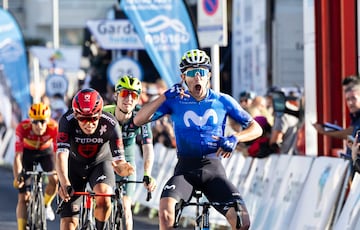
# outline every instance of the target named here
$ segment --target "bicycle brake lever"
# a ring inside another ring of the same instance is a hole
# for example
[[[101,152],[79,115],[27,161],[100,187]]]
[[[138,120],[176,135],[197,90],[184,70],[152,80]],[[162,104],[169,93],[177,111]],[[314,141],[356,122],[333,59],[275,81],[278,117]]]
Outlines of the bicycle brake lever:
[[[152,194],[153,193],[149,192],[148,191],[146,201],[150,201],[152,198]]]
[[[58,214],[62,211],[65,201],[63,200],[61,200],[56,210],[56,214]]]

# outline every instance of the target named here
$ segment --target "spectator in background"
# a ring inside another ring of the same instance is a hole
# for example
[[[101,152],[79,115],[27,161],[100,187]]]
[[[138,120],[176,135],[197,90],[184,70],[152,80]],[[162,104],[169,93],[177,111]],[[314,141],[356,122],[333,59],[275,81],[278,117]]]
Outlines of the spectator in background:
[[[157,87],[159,95],[160,94],[161,94],[165,92],[168,88],[166,82],[162,79],[158,78],[160,79],[157,79],[155,83]]]
[[[159,91],[156,84],[152,83],[150,83],[149,85],[148,83],[147,89],[147,93],[149,100],[148,100],[149,102],[155,99],[159,96]]]
[[[342,82],[346,103],[350,113],[351,122],[350,126],[346,127],[345,129],[339,130],[326,130],[322,123],[314,123],[313,125],[319,134],[326,135],[330,137],[340,139],[347,140],[349,135],[355,137],[356,131],[360,129],[360,77],[353,75],[344,78]],[[349,157],[351,156],[351,150],[352,140],[347,145],[346,155]]]
[[[254,140],[250,142],[244,143],[238,143],[237,147],[237,151],[238,151],[244,154],[242,155],[261,158],[266,157],[275,152],[274,151],[270,146],[269,141],[270,141],[271,131],[272,127],[264,116],[257,116],[253,118],[259,123],[259,125],[262,127],[263,131],[263,135]]]
[[[255,93],[248,91],[242,91],[240,94],[239,98],[239,102],[242,108],[246,110],[247,112],[255,96]]]
[[[300,107],[298,97],[288,96],[294,93],[290,92],[287,97],[283,91],[272,92],[274,111],[274,124],[272,128],[271,138],[269,143],[271,147],[275,152],[288,154],[292,155],[295,154],[295,150],[297,135],[300,123],[299,115]]]
[[[174,131],[173,126],[168,116],[165,116],[155,121],[153,121],[153,125],[152,130],[153,131],[154,143],[160,143],[164,145],[165,147],[170,148],[176,148],[176,144],[175,135]]]
[[[60,118],[68,109],[69,108],[66,100],[64,96],[60,94],[54,94],[50,99],[50,106],[52,113],[51,117],[56,120],[58,121]]]
[[[149,100],[149,95],[147,93],[148,83],[143,81],[142,84],[142,88],[139,100],[139,104],[142,105],[146,104]]]
[[[360,137],[358,133],[357,133],[354,138],[354,140],[351,146],[351,155],[355,172],[356,172],[360,173],[360,142],[358,142],[358,141]]]
[[[254,117],[260,116],[264,116],[267,120],[267,122],[271,125],[273,125],[273,120],[274,120],[273,116],[269,110],[268,111],[268,106],[266,98],[262,96],[255,96],[251,104],[248,109],[248,112]]]

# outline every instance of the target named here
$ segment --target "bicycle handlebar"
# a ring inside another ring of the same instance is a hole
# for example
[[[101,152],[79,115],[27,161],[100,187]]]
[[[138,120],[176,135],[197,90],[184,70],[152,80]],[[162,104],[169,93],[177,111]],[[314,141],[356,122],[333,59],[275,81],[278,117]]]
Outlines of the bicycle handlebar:
[[[24,174],[27,175],[46,175],[44,176],[50,175],[54,175],[58,174],[56,172],[52,172],[38,171],[25,171]]]
[[[237,229],[242,227],[243,225],[241,214],[242,209],[240,204],[238,201],[222,202],[187,202],[182,199],[180,201],[176,203],[175,208],[175,220],[173,226],[176,229],[179,225],[179,220],[180,220],[183,208],[187,206],[200,206],[208,208],[211,206],[227,206],[234,207],[235,210],[237,215],[236,227]]]
[[[139,181],[133,180],[128,180],[128,178],[123,178],[119,180],[116,180],[116,183],[120,185],[118,186],[121,186],[127,183],[146,183],[148,185],[150,183],[150,179],[149,178],[146,180]],[[152,192],[148,191],[147,194],[146,201],[150,201],[152,198]]]
[[[73,192],[71,187],[69,186],[71,188],[68,188],[68,194],[71,194],[71,198],[73,196],[85,196],[94,197],[98,196],[103,197],[115,197],[115,194],[103,193],[96,193],[92,191],[84,192]],[[63,200],[62,199],[58,206],[56,210],[56,214],[59,214],[60,212],[63,208],[65,201]]]
[[[114,197],[115,195],[116,194],[102,193],[97,193],[90,191],[92,192],[73,192],[73,196],[82,196],[97,197],[95,196],[104,197]]]
[[[82,195],[94,197],[96,196],[111,197],[116,197],[116,194],[97,193],[93,192],[76,192],[71,189],[73,189],[70,185],[67,189],[68,194],[71,194],[71,196],[77,195],[80,196]],[[124,179],[118,180],[117,179],[116,184],[119,184],[121,187],[123,184],[130,183],[149,183],[151,182],[143,181],[137,181],[129,180],[126,178],[122,178]],[[63,208],[65,201],[63,200],[61,200],[56,210],[56,214],[59,214],[60,212]],[[152,198],[152,193],[149,191],[148,190],[146,201],[150,201]]]

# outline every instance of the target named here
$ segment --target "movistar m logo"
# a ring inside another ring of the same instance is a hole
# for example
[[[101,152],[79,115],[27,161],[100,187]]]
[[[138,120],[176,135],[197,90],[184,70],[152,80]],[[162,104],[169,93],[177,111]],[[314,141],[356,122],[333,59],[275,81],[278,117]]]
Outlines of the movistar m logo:
[[[171,185],[165,185],[163,189],[164,190],[175,190],[176,186],[174,185],[169,186]]]
[[[218,121],[218,117],[216,112],[212,109],[207,109],[209,110],[206,110],[203,116],[201,116],[197,115],[194,111],[189,111],[185,112],[184,117],[183,117],[185,125],[190,128],[190,124],[189,120],[191,120],[194,124],[198,126],[202,126],[206,124],[210,117],[213,117],[213,122],[215,125]]]

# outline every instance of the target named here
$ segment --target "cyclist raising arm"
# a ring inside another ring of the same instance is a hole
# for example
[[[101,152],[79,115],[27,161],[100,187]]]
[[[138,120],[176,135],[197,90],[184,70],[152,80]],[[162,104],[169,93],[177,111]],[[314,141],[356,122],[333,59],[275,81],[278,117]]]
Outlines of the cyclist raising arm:
[[[103,106],[103,100],[98,92],[90,87],[79,91],[72,100],[72,108],[61,117],[59,123],[59,132],[57,140],[56,170],[60,181],[60,187],[59,194],[66,203],[60,213],[61,217],[60,230],[72,230],[76,229],[78,222],[79,207],[81,202],[81,198],[77,196],[71,197],[71,191],[84,191],[88,182],[95,193],[112,193],[115,185],[115,180],[114,171],[121,176],[127,176],[133,173],[134,169],[130,164],[125,161],[123,151],[123,145],[121,137],[121,131],[118,124],[115,119],[110,113],[102,112]],[[111,197],[96,197],[96,206],[94,212],[97,229],[102,230],[109,217],[111,210]]]
[[[30,180],[26,179],[31,175],[25,175],[21,173],[24,171],[32,171],[34,163],[40,163],[42,169],[47,172],[55,172],[54,152],[56,151],[56,139],[58,131],[58,123],[54,120],[50,118],[51,113],[49,106],[42,103],[34,103],[29,110],[29,118],[19,123],[16,129],[15,155],[13,168],[14,182],[14,187],[19,189],[18,201],[16,211],[18,226],[18,230],[24,230],[26,226],[27,212],[26,204],[28,203],[30,196]],[[56,175],[48,175],[49,181],[45,189],[44,199],[46,210],[46,217],[50,220],[54,220],[55,216],[51,207],[51,203],[56,193],[58,180]]]
[[[141,133],[144,164],[144,181],[149,180],[149,184],[144,183],[147,190],[151,192],[155,189],[155,181],[151,176],[151,170],[153,165],[154,157],[152,134],[150,123],[146,123],[145,125],[139,126],[134,125],[133,120],[136,114],[140,109],[140,105],[138,105],[139,99],[139,95],[141,94],[142,86],[140,81],[136,78],[125,75],[120,78],[115,86],[115,93],[114,98],[117,105],[105,105],[103,110],[112,113],[118,121],[122,129],[122,135],[125,151],[125,160],[135,167],[136,136]],[[131,198],[134,194],[135,190],[135,183],[129,183],[125,185],[125,195],[123,196],[124,212],[126,227],[127,230],[133,229],[133,222],[131,206],[132,202]],[[136,172],[127,178],[132,181],[136,181]]]
[[[164,187],[161,197],[159,211],[160,229],[172,229],[175,215],[174,213],[175,205],[180,199],[189,200],[194,189],[202,191],[209,201],[216,202],[225,202],[238,201],[241,206],[241,215],[243,224],[241,230],[249,229],[250,223],[249,216],[241,196],[235,186],[227,179],[225,171],[221,163],[221,157],[229,157],[236,146],[237,142],[249,141],[258,137],[262,134],[262,130],[258,123],[245,111],[241,108],[237,101],[228,95],[215,92],[209,88],[210,71],[211,67],[210,59],[204,51],[195,49],[185,53],[180,64],[181,78],[188,88],[185,92],[181,84],[177,84],[153,101],[143,106],[135,118],[133,123],[140,125],[151,120],[155,120],[169,113],[174,123],[178,160],[174,173]],[[217,205],[216,209],[226,217],[232,228],[236,230],[236,214],[235,209]],[[223,136],[227,117],[231,118],[230,124],[236,132],[230,136]]]

